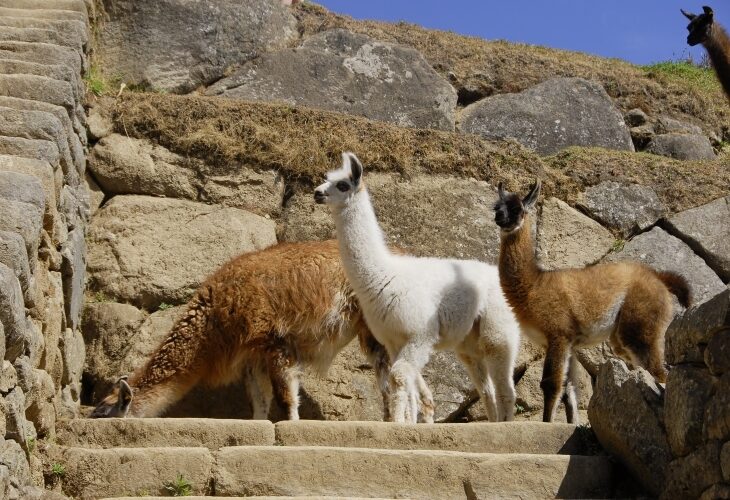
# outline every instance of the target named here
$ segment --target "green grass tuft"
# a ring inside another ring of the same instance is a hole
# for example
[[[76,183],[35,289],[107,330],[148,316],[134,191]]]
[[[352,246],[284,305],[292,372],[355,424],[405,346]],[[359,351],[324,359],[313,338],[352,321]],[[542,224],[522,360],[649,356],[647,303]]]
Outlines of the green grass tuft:
[[[163,302],[161,303],[160,303],[157,309],[157,310],[162,311],[175,307],[173,305]]]
[[[51,474],[55,477],[63,477],[65,474],[65,466],[62,464],[58,463],[54,463],[51,467]]]
[[[705,91],[716,91],[721,88],[714,71],[711,67],[702,67],[687,61],[664,61],[641,67],[648,72],[649,76],[658,75],[663,75],[672,80],[685,82],[698,89]]]
[[[89,70],[84,77],[84,80],[86,84],[87,90],[97,96],[100,96],[106,94],[108,90],[108,84],[101,74],[99,68],[95,66],[91,66]]]
[[[192,485],[188,480],[184,478],[182,474],[178,474],[175,480],[165,482],[164,485],[165,489],[172,494],[172,496],[192,496]]]

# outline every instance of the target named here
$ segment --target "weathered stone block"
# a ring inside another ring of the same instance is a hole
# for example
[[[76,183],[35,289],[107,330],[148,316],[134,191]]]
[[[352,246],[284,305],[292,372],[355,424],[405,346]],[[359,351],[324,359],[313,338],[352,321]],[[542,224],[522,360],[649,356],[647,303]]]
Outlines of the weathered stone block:
[[[2,461],[8,470],[11,484],[16,490],[32,483],[30,467],[25,452],[19,443],[13,440],[8,440],[4,441],[0,440],[0,457],[4,457]]]
[[[634,149],[629,131],[620,112],[600,84],[579,78],[553,78],[517,94],[500,94],[483,99],[465,108],[462,113],[459,126],[462,131],[477,134],[490,139],[512,138],[541,154],[552,154],[570,146],[593,146],[630,151]]]
[[[549,198],[543,203],[537,227],[537,253],[539,261],[544,268],[550,270],[569,268],[580,268],[597,262],[609,252],[614,242],[614,238],[609,231],[593,220],[580,213],[562,201],[555,198]]]
[[[404,126],[453,130],[457,95],[453,87],[439,75],[418,51],[410,47],[385,42],[342,29],[334,29],[317,34],[307,39],[297,48],[267,53],[243,66],[234,74],[217,82],[208,89],[207,94],[252,100],[278,101],[364,116],[371,119],[387,121]]]
[[[43,209],[36,205],[19,201],[10,200],[0,197],[0,230],[17,233],[22,237],[24,242],[30,269],[34,269],[37,259],[43,221]],[[37,179],[27,176],[27,177],[38,183]]]
[[[665,211],[663,204],[651,187],[634,184],[622,184],[611,181],[606,181],[586,189],[579,203],[582,208],[595,219],[610,228],[619,232],[625,239],[648,228],[663,216]]]
[[[287,46],[288,42],[297,37],[296,22],[291,12],[279,3],[266,0],[251,0],[244,2],[225,0],[214,3],[173,0],[163,0],[152,3],[146,0],[105,1],[107,18],[102,27],[100,54],[109,74],[119,75],[128,83],[147,85],[155,89],[179,92],[188,92],[203,84],[207,84],[223,77],[227,68],[238,65],[267,51]],[[189,33],[197,33],[193,38]]]
[[[728,311],[730,295],[730,290],[725,289],[712,298],[690,308],[675,318],[668,328],[665,337],[665,358],[668,363],[673,365],[681,363],[704,363],[704,350],[712,335],[718,327],[724,324]]]
[[[0,262],[13,270],[18,280],[26,300],[31,292],[31,273],[28,260],[28,256],[24,240],[20,234],[8,231],[0,231]]]
[[[83,229],[78,227],[69,233],[68,241],[65,243],[61,252],[63,258],[62,265],[63,289],[64,290],[66,319],[68,327],[76,330],[80,324],[80,316],[83,305],[85,281],[86,281],[86,244]]]
[[[5,343],[4,358],[10,361],[14,360],[25,351],[30,342],[28,328],[20,285],[13,271],[4,264],[0,264],[0,321],[4,327],[4,337]]]
[[[661,423],[662,401],[662,390],[656,383],[649,373],[642,369],[629,371],[623,361],[612,359],[601,367],[588,410],[590,423],[599,441],[606,450],[618,457],[643,486],[655,495],[661,492],[668,476],[667,469],[672,457],[671,450]]]
[[[62,384],[66,385],[80,382],[85,358],[85,347],[83,337],[79,331],[74,330],[67,328],[64,333],[62,340],[61,350],[63,358],[63,373]]]
[[[205,277],[235,255],[243,252],[261,249],[275,243],[275,227],[272,221],[235,208],[219,208],[183,200],[162,199],[140,196],[116,196],[98,212],[91,224],[88,234],[89,247],[88,264],[90,289],[103,291],[107,296],[152,309],[156,308],[161,302],[174,303],[185,302]]]
[[[708,367],[711,373],[715,375],[722,375],[723,373],[730,372],[730,326],[725,326],[718,329],[712,333],[704,353],[704,357],[705,363]]]
[[[18,379],[16,370],[12,363],[6,360],[2,360],[0,363],[0,393],[7,394],[11,389],[17,385]],[[2,333],[2,327],[0,323],[0,333]],[[4,436],[3,432],[0,436]]]
[[[730,222],[730,196],[712,201],[705,205],[688,210],[675,215],[668,220],[668,225],[672,233],[677,235],[690,245],[699,255],[703,257],[711,268],[725,281],[730,280]]]
[[[667,417],[665,425],[668,440],[674,456],[685,456],[703,443],[703,424],[706,406],[715,392],[715,379],[706,368],[686,365],[679,365],[670,370],[667,380],[664,405],[664,412]]]
[[[730,373],[727,373],[721,377],[716,389],[715,393],[708,402],[706,412],[704,416],[704,433],[706,438],[725,441],[730,439]]]
[[[46,161],[36,160],[16,156],[0,155],[0,173],[5,172],[19,173],[33,176],[37,178],[41,183],[45,197],[45,208],[43,224],[44,229],[50,234],[54,236],[54,241],[58,241],[59,235],[54,233],[56,226],[58,217],[57,204],[58,206],[57,194],[60,193],[61,186],[56,184],[59,179],[55,176],[53,168]]]
[[[730,442],[726,442],[723,446],[721,450],[721,460],[720,458],[722,472],[724,480],[730,482]]]
[[[672,500],[679,499],[694,499],[699,497],[705,489],[714,484],[722,481],[722,475],[720,465],[720,445],[715,441],[702,447],[685,457],[675,459],[668,465],[666,480],[660,499]]]
[[[713,160],[716,156],[708,138],[704,135],[686,134],[673,134],[662,134],[654,137],[645,150],[646,152],[669,157],[680,160]]]

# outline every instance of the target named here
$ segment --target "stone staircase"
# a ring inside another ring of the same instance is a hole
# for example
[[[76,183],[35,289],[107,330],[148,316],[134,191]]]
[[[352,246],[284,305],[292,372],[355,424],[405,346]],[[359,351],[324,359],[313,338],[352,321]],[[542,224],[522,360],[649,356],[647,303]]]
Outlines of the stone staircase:
[[[90,420],[80,419],[58,423],[57,443],[45,448],[45,470],[63,469],[56,486],[67,495],[79,498],[112,498],[152,495],[170,496],[164,485],[180,476],[190,483],[193,495],[239,497],[454,498],[602,498],[614,496],[615,468],[607,456],[589,455],[590,443],[583,430],[571,425],[534,422],[409,425],[375,422],[287,421],[274,424],[267,421],[190,419],[124,419]]]

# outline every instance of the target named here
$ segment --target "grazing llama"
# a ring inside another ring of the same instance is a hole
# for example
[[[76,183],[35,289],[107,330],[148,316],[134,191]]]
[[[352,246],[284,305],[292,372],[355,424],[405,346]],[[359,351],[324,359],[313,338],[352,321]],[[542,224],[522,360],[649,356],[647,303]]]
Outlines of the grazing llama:
[[[691,47],[701,43],[705,48],[710,58],[713,67],[719,79],[728,98],[730,98],[730,38],[722,26],[714,22],[714,16],[713,11],[709,6],[704,6],[702,14],[698,15],[692,14],[680,9],[683,15],[687,17],[690,21],[687,27],[689,34],[687,38],[687,42]]]
[[[357,335],[364,352],[374,367],[384,401],[386,421],[388,417],[388,384],[389,360],[384,348],[373,338],[366,326],[353,293],[343,273],[336,242],[332,241],[280,244],[263,250],[238,256],[224,265],[201,285],[166,338],[147,362],[128,379],[123,377],[92,413],[91,417],[157,417],[199,383],[216,386],[234,381],[244,374],[253,409],[253,418],[266,419],[273,396],[286,411],[289,419],[298,420],[300,366],[312,366],[324,373],[337,353]],[[424,419],[432,422],[434,406],[427,400],[424,404]]]
[[[395,422],[415,422],[417,415],[417,395],[421,378],[420,373],[434,349],[456,351],[466,367],[474,384],[484,401],[490,421],[512,420],[514,412],[515,393],[512,374],[519,343],[519,330],[515,319],[501,291],[496,267],[481,262],[450,259],[422,258],[392,253],[386,245],[362,178],[363,167],[354,154],[344,152],[342,168],[327,174],[327,181],[315,189],[315,202],[329,204],[333,211],[344,270],[356,294],[368,326],[375,337],[387,350],[391,360],[391,414]],[[430,390],[424,386],[420,391],[430,396]]]
[[[499,187],[499,201],[494,205],[496,223],[501,229],[501,244],[499,260],[499,271],[502,288],[517,317],[522,330],[532,341],[547,347],[541,384],[544,395],[544,421],[551,422],[561,396],[565,404],[568,423],[578,423],[576,387],[576,359],[573,353],[575,348],[593,345],[608,339],[617,354],[645,368],[662,383],[667,379],[664,361],[664,333],[672,319],[673,305],[670,293],[676,295],[683,307],[689,307],[691,301],[688,283],[680,275],[669,272],[658,272],[643,264],[632,262],[593,265],[585,268],[545,271],[540,268],[536,259],[529,212],[539,197],[540,184],[539,180],[524,199]]]

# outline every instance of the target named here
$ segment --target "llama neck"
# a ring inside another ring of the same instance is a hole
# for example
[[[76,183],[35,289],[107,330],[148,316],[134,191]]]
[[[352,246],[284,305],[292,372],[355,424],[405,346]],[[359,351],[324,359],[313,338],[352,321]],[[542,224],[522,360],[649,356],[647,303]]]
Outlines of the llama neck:
[[[526,215],[521,228],[509,234],[502,234],[499,259],[500,284],[511,306],[517,310],[527,300],[527,296],[531,288],[542,272],[537,263],[531,229],[530,215]]]
[[[712,35],[703,43],[712,62],[715,71],[719,79],[728,98],[730,98],[730,38],[725,30],[720,25],[716,24],[712,28]]]
[[[362,189],[354,195],[349,205],[333,211],[338,237],[340,252],[346,274],[356,291],[363,293],[375,286],[386,271],[388,262],[391,255],[385,242],[383,234],[380,228],[366,189]]]

